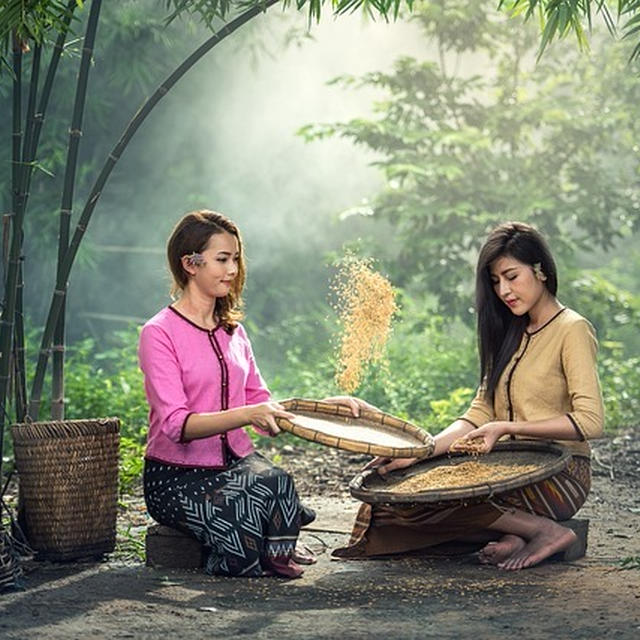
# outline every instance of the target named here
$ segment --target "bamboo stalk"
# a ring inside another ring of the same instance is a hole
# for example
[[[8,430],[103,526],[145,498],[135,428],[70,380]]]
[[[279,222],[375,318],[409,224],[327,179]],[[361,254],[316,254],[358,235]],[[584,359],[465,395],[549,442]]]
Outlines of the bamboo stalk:
[[[45,374],[51,347],[54,330],[62,305],[67,281],[80,244],[101,193],[116,163],[133,136],[146,118],[156,105],[187,72],[190,68],[219,43],[258,14],[262,13],[281,0],[266,0],[259,6],[255,6],[245,11],[213,35],[177,67],[142,106],[129,123],[105,162],[99,175],[94,184],[77,224],[57,278],[56,286],[53,293],[42,338],[38,361],[31,391],[28,414],[34,421],[38,417]]]
[[[72,119],[69,135],[68,150],[60,212],[59,237],[57,269],[59,276],[64,255],[68,247],[78,153],[82,134],[82,128],[88,81],[101,7],[102,0],[93,0],[89,14],[78,75]],[[64,379],[65,321],[66,293],[62,299],[62,305],[58,318],[54,335],[52,377],[51,418],[55,420],[62,420],[64,416]],[[63,287],[66,292],[67,283]]]
[[[24,286],[24,282],[22,257],[18,265],[18,276],[16,286],[16,305],[14,317],[15,324],[14,331],[13,361],[14,365],[14,388],[15,418],[17,422],[23,422],[27,411],[26,382],[25,347],[24,320],[23,306]]]
[[[26,170],[26,162],[29,151],[32,147],[32,143],[35,127],[35,115],[41,62],[42,46],[39,42],[34,45],[33,52],[29,91],[26,116],[25,119],[26,125],[22,151],[22,164],[21,166],[23,177]],[[24,190],[21,188],[20,199],[25,196]],[[21,187],[24,185],[24,180],[21,180]]]
[[[13,41],[13,90],[12,149],[12,203],[11,240],[5,285],[4,301],[0,323],[0,472],[2,464],[5,418],[7,414],[6,405],[9,383],[15,308],[22,221],[18,215],[17,210],[19,172],[22,135],[21,127],[22,113],[21,93],[22,81],[22,53],[21,46],[14,34]]]
[[[24,192],[24,204],[25,210],[27,203],[29,194],[30,182],[34,167],[33,164],[35,159],[41,133],[58,66],[63,50],[69,27],[74,11],[77,6],[77,0],[69,0],[67,8],[67,12],[63,21],[63,28],[59,33],[54,46],[50,60],[37,111],[34,114],[34,128],[32,137],[30,147],[27,151],[25,162],[26,172],[26,180]]]
[[[20,250],[21,257],[18,267],[18,276],[17,281],[14,342],[15,397],[16,422],[23,422],[27,409],[26,386],[25,347],[23,306],[24,286],[22,248],[24,240],[23,232],[21,229]],[[33,51],[27,108],[25,119],[26,126],[23,138],[21,161],[19,168],[19,188],[16,211],[26,211],[25,205],[27,176],[29,159],[28,155],[31,148],[35,125],[35,114],[41,62],[42,45],[36,42]]]

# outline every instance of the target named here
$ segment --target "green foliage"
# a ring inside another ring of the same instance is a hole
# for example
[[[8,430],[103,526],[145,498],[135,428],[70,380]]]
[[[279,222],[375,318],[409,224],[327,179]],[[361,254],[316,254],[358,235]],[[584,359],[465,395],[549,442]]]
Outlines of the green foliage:
[[[539,19],[541,34],[541,40],[538,55],[540,57],[549,43],[555,38],[561,38],[572,32],[574,33],[580,49],[589,48],[583,22],[583,18],[587,21],[589,30],[592,26],[591,3],[569,2],[558,2],[554,0],[548,3],[544,3],[539,0],[501,0],[499,7],[508,9],[514,15],[524,14],[527,20],[534,15]],[[605,2],[596,2],[597,10],[602,12],[606,22],[613,29],[613,21]]]
[[[136,485],[142,475],[144,447],[148,422],[148,407],[144,393],[143,378],[138,366],[137,355],[138,331],[130,330],[117,333],[118,345],[101,352],[95,340],[86,339],[75,344],[69,350],[65,389],[66,417],[70,419],[115,416],[121,420],[120,459],[120,491],[128,491]]]
[[[126,528],[122,528],[118,529],[116,541],[115,555],[119,560],[140,562],[144,562],[145,558],[145,541],[146,527],[140,527],[136,532],[130,523]],[[130,508],[125,504],[120,506],[124,508]]]
[[[147,418],[147,407],[142,384],[142,375],[138,368],[137,359],[137,331],[120,332],[121,345],[104,351],[99,351],[95,341],[89,338],[79,342],[69,348],[69,354],[67,359],[68,371],[65,388],[68,418],[83,418],[115,415],[121,418],[123,425],[122,433],[133,438],[140,438],[146,428]]]
[[[627,329],[635,334],[640,328],[640,298],[618,287],[602,275],[599,270],[586,271],[582,270],[569,273],[569,281],[562,291],[562,298],[564,302],[573,308],[577,309],[591,321],[598,330],[599,335],[611,340],[618,336]]]
[[[339,14],[350,13],[359,9],[368,15],[373,16],[377,14],[386,18],[397,18],[402,7],[412,8],[414,0],[332,0],[328,3],[323,0],[280,0],[284,9],[294,5],[299,11],[306,7],[310,22],[313,20],[318,21],[321,17],[323,5],[329,4],[334,13]],[[198,16],[209,28],[215,29],[219,20],[224,20],[231,13],[254,6],[262,7],[266,4],[265,0],[239,0],[235,2],[231,0],[199,0],[195,2],[190,2],[183,0],[165,0],[166,8],[173,8],[173,12],[169,14],[166,20],[170,22],[183,13],[187,13]]]
[[[622,570],[640,569],[640,556],[629,556],[624,558],[619,561],[620,567],[618,567]]]
[[[193,38],[202,36],[193,23],[185,22],[166,28],[154,2],[137,0],[122,0],[116,3],[104,1],[94,56],[95,70],[91,72],[83,128],[83,139],[91,143],[82,142],[76,179],[76,202],[85,196],[98,169],[115,141],[115,133],[120,131],[139,105],[170,68],[193,49]],[[76,21],[71,25],[74,33],[69,36],[61,58],[36,157],[36,166],[30,190],[29,205],[24,224],[25,246],[25,313],[34,325],[40,322],[49,303],[52,281],[51,256],[56,254],[59,220],[60,196],[67,157],[68,132],[82,41],[74,36],[83,33],[83,25],[78,22],[89,12],[75,10]],[[11,167],[10,162],[0,162],[0,209],[11,211]],[[11,74],[0,74],[0,112],[11,114]],[[134,181],[120,181],[117,188],[119,201],[116,205],[124,210],[140,186]],[[57,33],[47,35],[42,58],[41,77],[47,69],[50,55],[50,41]],[[23,61],[24,86],[30,79],[32,54],[25,54]],[[80,266],[92,266],[94,258],[89,251],[81,249],[78,260]],[[143,165],[148,162],[149,148],[135,150],[137,164]],[[3,133],[9,135],[8,127]]]
[[[434,400],[430,402],[432,413],[424,426],[432,433],[438,432],[464,414],[475,394],[475,389],[464,387],[453,390],[447,397],[440,400]]]
[[[453,389],[475,386],[477,375],[477,366],[472,332],[462,327],[447,328],[445,319],[435,315],[429,321],[428,325],[421,329],[410,321],[401,322],[395,327],[388,351],[388,364],[383,368],[372,369],[358,392],[364,398],[385,410],[424,426],[428,425],[438,431],[449,424],[436,421],[433,417],[433,401],[448,397]]]
[[[600,0],[566,1],[552,0],[500,0],[498,7],[516,16],[524,15],[525,21],[533,17],[538,21],[540,30],[540,44],[538,52],[539,58],[553,40],[562,38],[573,32],[581,49],[588,49],[589,45],[585,28],[590,32],[594,24],[593,19],[596,15],[600,16],[611,34],[617,35],[617,21],[623,20],[622,30],[623,38],[637,42],[640,29],[640,0],[618,0],[616,8],[617,16],[613,14],[606,1]],[[634,61],[640,57],[640,43],[636,43],[629,58]]]
[[[64,27],[64,18],[74,5],[82,7],[82,0],[32,0],[28,3],[23,0],[3,0],[0,10],[0,39],[5,55],[9,48],[11,35],[15,33],[16,37],[21,40],[32,40],[41,44],[49,32]]]
[[[601,344],[601,350],[599,358],[599,371],[605,408],[606,428],[610,431],[626,426],[637,424],[640,413],[640,357],[624,358],[622,344],[613,342],[605,341]]]

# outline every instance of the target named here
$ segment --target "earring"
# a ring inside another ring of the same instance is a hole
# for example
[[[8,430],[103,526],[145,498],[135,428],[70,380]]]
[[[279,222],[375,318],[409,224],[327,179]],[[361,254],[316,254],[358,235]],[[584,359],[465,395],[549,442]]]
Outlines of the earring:
[[[188,265],[193,267],[197,266],[201,266],[205,264],[205,261],[201,253],[193,252],[184,256],[186,259]]]
[[[533,264],[533,270],[535,275],[538,280],[542,281],[546,281],[547,277],[542,270],[540,262]]]

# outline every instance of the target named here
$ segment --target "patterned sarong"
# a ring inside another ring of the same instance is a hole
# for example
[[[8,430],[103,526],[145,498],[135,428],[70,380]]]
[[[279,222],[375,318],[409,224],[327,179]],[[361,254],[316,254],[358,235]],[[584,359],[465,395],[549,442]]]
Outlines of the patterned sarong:
[[[205,572],[217,575],[253,577],[275,574],[291,577],[302,575],[302,569],[291,559],[301,526],[310,523],[315,517],[313,511],[300,504],[291,476],[258,453],[254,453],[244,458],[235,459],[227,469],[219,470],[180,467],[149,460],[145,461],[144,492],[148,512],[157,522],[183,531],[197,538],[208,550]]]
[[[590,459],[583,457],[574,456],[564,471],[543,481],[515,490],[495,495],[489,500],[474,503],[412,504],[400,505],[362,504],[357,514],[350,540],[346,547],[335,549],[332,555],[345,558],[352,558],[411,552],[462,541],[484,531],[505,512],[515,508],[558,521],[571,518],[585,502],[591,483]],[[458,548],[467,550],[462,543]]]

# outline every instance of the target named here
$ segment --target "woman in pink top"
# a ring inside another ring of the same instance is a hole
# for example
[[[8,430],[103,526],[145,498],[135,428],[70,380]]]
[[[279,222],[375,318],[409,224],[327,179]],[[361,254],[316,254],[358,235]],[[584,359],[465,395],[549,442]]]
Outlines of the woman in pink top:
[[[315,514],[300,503],[291,477],[255,451],[243,426],[251,424],[264,434],[278,434],[277,417],[292,417],[280,404],[274,402],[254,360],[251,344],[240,322],[241,294],[245,279],[242,241],[235,223],[220,214],[205,210],[186,214],[175,227],[168,242],[168,260],[174,282],[172,294],[178,294],[177,301],[154,316],[143,326],[139,347],[140,365],[145,377],[145,389],[150,408],[150,422],[144,472],[144,494],[149,513],[156,521],[194,535],[209,551],[204,569],[211,574],[252,577],[277,574],[295,578],[303,573],[298,563],[314,560],[295,551],[300,527],[313,521]],[[348,404],[357,416],[359,400],[341,397],[330,400]]]

